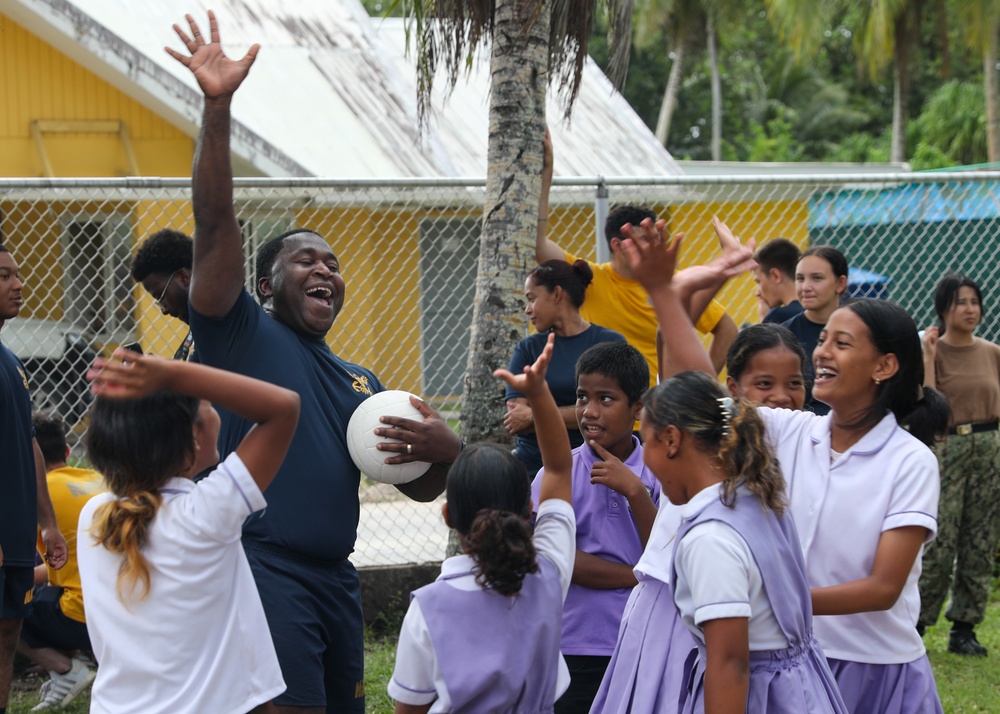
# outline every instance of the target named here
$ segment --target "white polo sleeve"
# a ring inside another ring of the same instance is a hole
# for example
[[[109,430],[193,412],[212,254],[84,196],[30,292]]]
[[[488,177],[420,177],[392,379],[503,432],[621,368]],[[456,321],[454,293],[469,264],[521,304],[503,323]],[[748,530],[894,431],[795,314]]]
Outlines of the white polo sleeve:
[[[533,540],[538,554],[543,555],[556,566],[559,573],[562,590],[562,595],[564,602],[567,595],[575,563],[576,545],[576,520],[573,506],[564,500],[552,498],[545,501],[538,507]]]
[[[676,598],[682,616],[698,625],[711,620],[727,618],[750,618],[752,612],[750,600],[750,577],[752,556],[746,543],[738,533],[728,525],[718,521],[708,521],[692,528],[678,544],[675,563],[677,573]]]
[[[444,683],[440,673],[430,635],[417,600],[412,599],[402,624],[396,651],[396,659],[393,674],[387,686],[388,695],[396,701],[416,706],[430,704],[440,697],[438,687],[444,688]]]
[[[225,543],[235,542],[241,538],[243,523],[249,515],[266,507],[266,500],[239,456],[234,451],[209,475],[194,485],[194,489],[184,496],[183,503],[179,505],[183,515],[183,522],[191,531],[207,539]]]
[[[913,444],[910,453],[903,455],[896,463],[896,467],[892,476],[893,484],[889,503],[882,525],[882,532],[906,526],[922,526],[928,530],[925,543],[932,541],[937,531],[938,504],[940,488],[939,465],[936,457],[930,449],[921,444]],[[888,454],[894,452],[887,449]],[[899,457],[898,450],[895,457]]]

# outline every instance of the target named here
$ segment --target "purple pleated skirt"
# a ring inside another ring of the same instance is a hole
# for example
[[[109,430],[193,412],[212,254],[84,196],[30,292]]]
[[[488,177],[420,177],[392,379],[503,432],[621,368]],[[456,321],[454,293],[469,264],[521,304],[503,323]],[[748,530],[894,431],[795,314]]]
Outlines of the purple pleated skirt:
[[[930,664],[926,654],[913,662],[901,664],[869,664],[833,659],[828,660],[850,714],[944,714]]]
[[[783,650],[750,652],[750,679],[746,711],[756,714],[849,714],[818,641],[812,636],[810,641]],[[700,659],[694,663],[693,687],[690,695],[683,703],[681,710],[684,714],[705,714],[704,691],[705,675],[704,662]]]
[[[590,714],[675,714],[678,710],[682,692],[686,691],[685,665],[689,655],[697,647],[694,639],[680,618],[673,600],[672,590],[670,585],[654,579],[641,580],[633,590],[624,612],[615,649]]]

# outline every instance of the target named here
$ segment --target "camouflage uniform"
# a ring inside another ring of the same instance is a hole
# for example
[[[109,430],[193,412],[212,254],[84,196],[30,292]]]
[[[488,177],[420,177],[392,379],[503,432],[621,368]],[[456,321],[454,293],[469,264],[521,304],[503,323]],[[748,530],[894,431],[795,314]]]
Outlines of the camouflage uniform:
[[[919,624],[928,627],[935,624],[951,584],[951,601],[945,617],[950,621],[977,624],[983,620],[991,583],[994,559],[1000,534],[1000,430],[964,435],[952,435],[936,448],[940,464],[941,486],[937,537],[927,547],[923,556],[923,570],[919,583],[921,606]]]

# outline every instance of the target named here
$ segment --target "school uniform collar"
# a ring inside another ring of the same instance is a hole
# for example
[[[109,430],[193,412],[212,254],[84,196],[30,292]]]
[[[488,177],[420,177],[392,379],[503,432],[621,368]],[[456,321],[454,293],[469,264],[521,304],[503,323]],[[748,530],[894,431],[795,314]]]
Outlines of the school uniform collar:
[[[639,475],[644,467],[643,454],[641,444],[637,438],[633,435],[632,437],[633,449],[630,455],[623,463],[634,473]],[[585,437],[585,443],[579,448],[580,460],[588,473],[594,464],[603,460],[590,446]]]
[[[465,554],[462,554],[446,558],[442,563],[441,568],[441,572],[436,580],[446,580],[466,576],[472,574],[476,564],[472,556]]]
[[[685,521],[691,520],[699,515],[702,511],[721,497],[723,484],[713,484],[703,489],[693,496],[682,508],[682,520]]]
[[[899,427],[893,412],[887,412],[883,418],[855,444],[846,450],[837,461],[838,463],[851,454],[864,455],[869,455],[877,453],[885,446]],[[831,429],[832,417],[826,416],[814,420],[810,435],[814,448],[827,454],[824,460],[828,461],[831,442]]]

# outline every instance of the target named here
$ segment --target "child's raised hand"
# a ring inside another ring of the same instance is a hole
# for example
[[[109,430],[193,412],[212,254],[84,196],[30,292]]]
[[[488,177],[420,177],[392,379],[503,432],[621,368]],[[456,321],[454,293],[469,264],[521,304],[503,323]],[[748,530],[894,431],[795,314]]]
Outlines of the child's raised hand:
[[[679,255],[679,250],[683,234],[677,234],[671,242],[666,235],[666,222],[661,219],[654,223],[647,217],[638,227],[627,224],[621,228],[626,238],[622,243],[622,249],[629,267],[637,281],[649,292],[653,292],[656,288],[669,285],[675,272]]]
[[[126,399],[135,399],[144,397],[167,388],[171,361],[153,356],[145,355],[123,348],[118,348],[111,359],[98,357],[85,376],[91,383],[91,391],[96,395],[107,398]]]
[[[548,390],[545,380],[546,371],[550,361],[554,344],[555,334],[550,332],[545,348],[533,364],[525,366],[522,374],[516,375],[505,369],[499,369],[494,372],[494,376],[503,380],[515,390],[526,396],[530,402],[532,398]]]

